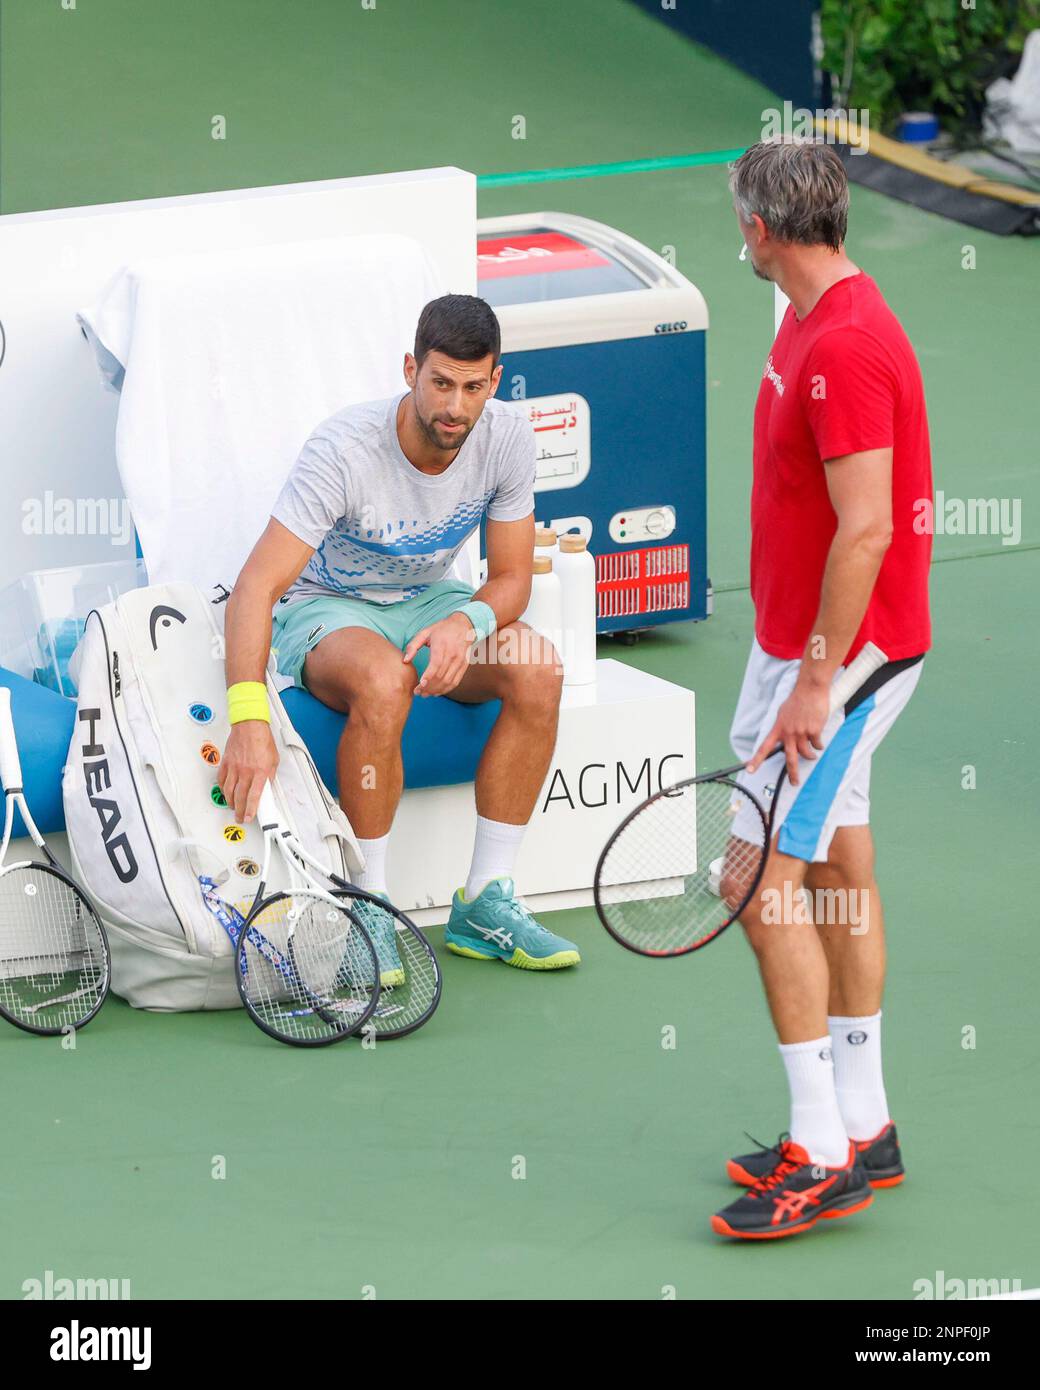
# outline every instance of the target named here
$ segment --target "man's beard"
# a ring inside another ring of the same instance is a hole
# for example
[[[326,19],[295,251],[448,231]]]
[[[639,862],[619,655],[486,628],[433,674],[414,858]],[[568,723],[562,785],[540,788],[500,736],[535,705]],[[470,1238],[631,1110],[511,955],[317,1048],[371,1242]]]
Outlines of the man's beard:
[[[462,435],[456,434],[446,439],[439,436],[440,422],[435,421],[427,422],[416,408],[416,417],[424,435],[433,447],[446,451],[453,451],[459,449],[472,430],[472,426],[464,424]]]

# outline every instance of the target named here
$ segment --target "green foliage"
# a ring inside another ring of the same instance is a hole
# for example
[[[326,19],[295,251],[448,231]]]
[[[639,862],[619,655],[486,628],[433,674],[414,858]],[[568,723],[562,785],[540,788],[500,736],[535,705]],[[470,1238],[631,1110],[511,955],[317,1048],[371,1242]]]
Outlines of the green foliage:
[[[1027,33],[1040,25],[1040,0],[822,0],[821,14],[825,71],[833,75],[832,106],[868,110],[873,129],[891,129],[902,111],[932,110],[955,136],[965,138],[978,127],[985,102],[985,87],[998,76],[1011,74],[1017,65]]]

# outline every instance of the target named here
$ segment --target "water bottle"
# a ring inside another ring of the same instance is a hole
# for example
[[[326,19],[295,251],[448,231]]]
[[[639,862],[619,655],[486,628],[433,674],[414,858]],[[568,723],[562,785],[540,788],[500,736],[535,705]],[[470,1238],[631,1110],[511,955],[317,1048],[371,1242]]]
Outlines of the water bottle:
[[[559,577],[562,593],[562,647],[560,653],[563,660],[565,685],[587,685],[596,681],[596,573],[594,557],[588,552],[586,539],[578,534],[568,533],[559,538],[557,554],[554,561],[554,573]]]
[[[558,543],[557,532],[549,527],[536,526],[535,533],[535,556],[548,556],[554,563],[558,550]]]
[[[560,580],[553,571],[551,560],[548,555],[536,555],[533,560],[533,574],[530,600],[521,618],[523,622],[558,646],[562,624],[562,593]]]

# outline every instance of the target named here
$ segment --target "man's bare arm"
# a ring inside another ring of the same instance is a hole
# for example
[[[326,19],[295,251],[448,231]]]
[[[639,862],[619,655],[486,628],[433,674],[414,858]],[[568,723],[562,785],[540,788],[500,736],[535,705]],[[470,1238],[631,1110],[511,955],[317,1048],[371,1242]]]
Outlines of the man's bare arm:
[[[228,685],[244,680],[263,681],[271,645],[273,605],[303,571],[315,551],[272,517],[245,563],[228,601],[225,623],[226,672]]]
[[[518,618],[527,607],[531,590],[534,543],[534,513],[525,518],[510,522],[488,520],[486,532],[488,579],[472,599],[487,604],[495,614],[497,627],[502,627]],[[473,629],[468,616],[455,613],[417,633],[403,654],[403,660],[411,661],[421,646],[430,645],[430,660],[415,692],[424,695],[446,694],[458,685],[468,665]]]
[[[824,573],[819,611],[803,660],[800,678],[828,690],[852,643],[864,617],[882,563],[892,538],[892,449],[866,451],[826,462],[825,468],[828,490],[838,521]]]
[[[504,626],[520,617],[526,608],[530,598],[532,579],[534,544],[534,513],[520,520],[508,522],[488,520],[486,530],[488,573],[487,581],[474,595],[474,599],[488,604],[495,612],[498,626]]]
[[[797,683],[780,710],[774,726],[748,766],[754,770],[781,740],[785,746],[789,779],[797,786],[797,757],[813,758],[829,714],[829,688],[849,649],[862,622],[892,535],[892,449],[865,451],[826,461],[825,468],[828,490],[838,521],[825,566],[819,611],[803,657]]]
[[[228,601],[225,622],[225,666],[228,686],[241,681],[264,681],[271,646],[273,605],[307,565],[314,549],[272,518],[246,561]],[[277,765],[277,754],[269,724],[261,720],[249,720],[233,725],[217,778],[225,797],[238,819],[248,821],[254,817],[262,788],[273,775]]]

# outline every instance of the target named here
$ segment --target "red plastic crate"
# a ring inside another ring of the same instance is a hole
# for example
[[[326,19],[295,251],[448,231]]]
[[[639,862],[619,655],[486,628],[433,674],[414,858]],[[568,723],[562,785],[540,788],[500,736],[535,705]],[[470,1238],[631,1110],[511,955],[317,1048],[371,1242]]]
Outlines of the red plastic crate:
[[[689,606],[689,545],[677,544],[596,555],[597,618],[614,618],[684,609]]]

